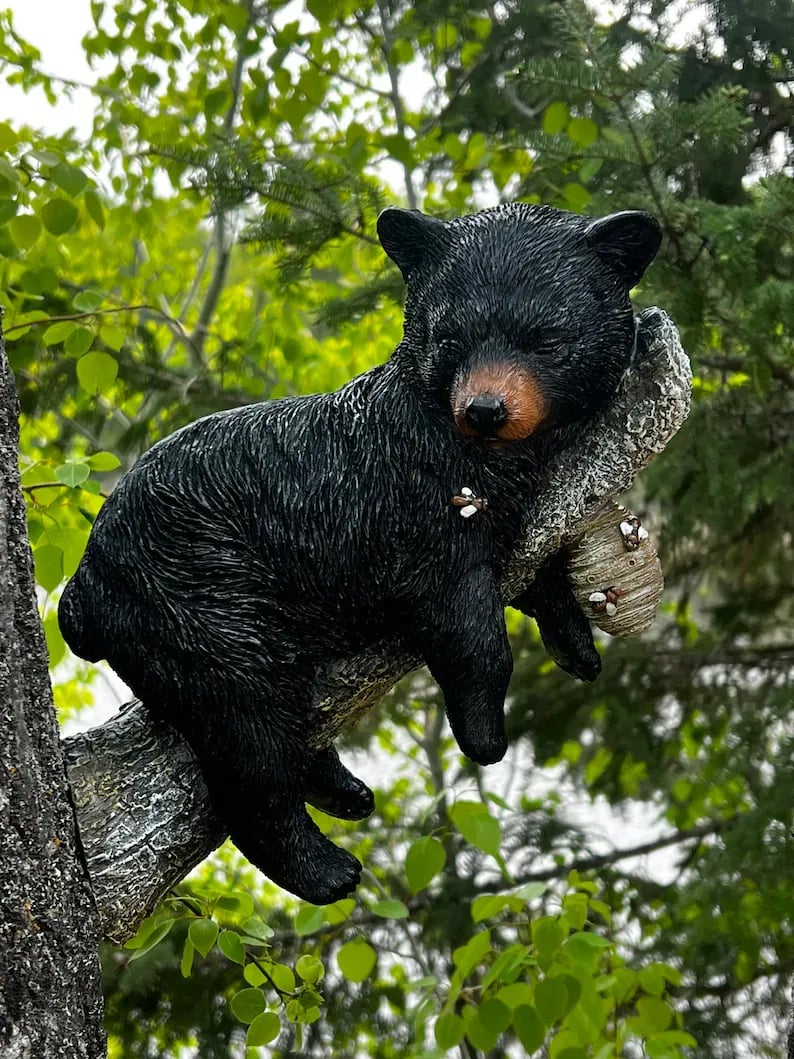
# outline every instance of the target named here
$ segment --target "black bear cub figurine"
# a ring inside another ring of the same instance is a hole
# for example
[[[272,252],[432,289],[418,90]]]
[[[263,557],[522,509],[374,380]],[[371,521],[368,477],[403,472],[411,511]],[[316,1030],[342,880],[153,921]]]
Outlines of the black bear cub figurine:
[[[545,206],[510,204],[446,222],[403,209],[387,209],[377,221],[380,241],[407,281],[404,337],[387,363],[362,374],[334,393],[270,401],[208,416],[159,441],[120,481],[95,522],[84,558],[62,596],[58,615],[65,639],[77,654],[93,661],[104,657],[148,707],[182,733],[198,757],[213,803],[239,849],[274,882],[311,903],[330,903],[354,891],[360,877],[360,862],[324,837],[306,812],[305,802],[348,820],[372,813],[372,792],[343,766],[333,748],[311,751],[314,676],[321,667],[385,637],[400,635],[413,644],[442,689],[452,730],[464,754],[485,765],[505,755],[504,701],[513,665],[498,581],[551,457],[573,441],[584,422],[607,404],[633,355],[635,327],[629,294],[660,246],[660,225],[644,212],[622,212],[595,222]],[[587,620],[576,604],[560,559],[554,559],[513,605],[536,618],[547,647],[559,665],[583,679],[594,679],[600,667]]]

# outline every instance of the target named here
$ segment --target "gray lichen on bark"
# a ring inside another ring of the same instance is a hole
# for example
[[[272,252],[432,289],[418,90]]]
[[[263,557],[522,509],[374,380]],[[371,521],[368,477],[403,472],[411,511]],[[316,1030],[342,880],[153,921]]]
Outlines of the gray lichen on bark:
[[[94,890],[105,934],[119,942],[130,936],[163,895],[224,839],[224,829],[213,815],[205,786],[192,755],[176,732],[154,723],[143,706],[137,703],[103,726],[66,741],[65,752]],[[581,536],[589,521],[604,502],[629,488],[638,472],[663,448],[680,427],[689,411],[691,372],[673,323],[658,309],[655,316],[645,313],[645,347],[606,413],[591,427],[575,450],[564,453],[549,471],[547,485],[527,515],[524,533],[504,580],[505,601],[515,597],[546,557]],[[402,642],[380,643],[358,656],[340,659],[318,676],[314,695],[318,719],[316,742],[329,742],[371,708],[395,682],[422,663]]]
[[[106,1055],[102,1022],[102,997],[98,956],[99,922],[77,836],[51,693],[43,635],[37,607],[25,516],[18,471],[18,434],[16,393],[0,334],[0,1059],[39,1059],[56,1055],[65,1059],[91,1059]]]

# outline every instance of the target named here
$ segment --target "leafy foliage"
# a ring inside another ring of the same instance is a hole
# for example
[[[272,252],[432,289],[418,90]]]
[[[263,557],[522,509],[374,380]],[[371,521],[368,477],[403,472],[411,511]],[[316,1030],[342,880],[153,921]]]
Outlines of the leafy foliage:
[[[186,1044],[210,1059],[240,1054],[406,1057],[542,1054],[554,1057],[778,1055],[793,957],[794,843],[791,839],[793,610],[791,546],[794,371],[793,5],[790,0],[709,0],[689,37],[675,25],[682,8],[668,0],[630,0],[608,18],[578,1],[508,0],[497,7],[376,0],[354,4],[96,0],[84,50],[98,70],[92,135],[46,134],[9,120],[0,123],[0,284],[5,292],[5,329],[23,409],[23,484],[58,701],[64,715],[81,715],[91,696],[90,670],[67,659],[52,609],[60,585],[79,560],[92,521],[118,473],[157,437],[208,411],[274,396],[334,387],[387,356],[400,337],[400,281],[375,244],[374,217],[386,200],[450,213],[517,197],[595,214],[635,206],[652,210],[665,228],[664,250],[637,294],[638,304],[660,303],[675,317],[694,360],[696,401],[690,420],[632,498],[661,537],[668,590],[664,614],[639,642],[603,642],[604,674],[594,686],[578,686],[550,666],[531,623],[509,616],[517,666],[509,703],[511,750],[506,766],[482,771],[461,760],[447,735],[434,691],[421,675],[404,683],[349,741],[377,763],[377,812],[363,828],[332,824],[370,868],[357,898],[326,909],[294,905],[225,849],[146,922],[130,947],[104,953],[111,1055],[177,1055]],[[0,12],[0,74],[12,88],[41,88],[53,104],[74,86],[43,71],[40,55]]]

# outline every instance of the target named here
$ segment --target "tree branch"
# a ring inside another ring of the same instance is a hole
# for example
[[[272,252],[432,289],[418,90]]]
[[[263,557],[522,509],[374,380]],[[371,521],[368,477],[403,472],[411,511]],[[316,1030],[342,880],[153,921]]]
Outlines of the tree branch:
[[[65,752],[92,882],[106,935],[119,942],[127,938],[162,896],[223,840],[224,830],[211,813],[207,792],[192,754],[175,731],[156,725],[142,705],[134,705],[106,725],[65,741]],[[673,323],[659,310],[644,319],[648,353],[627,373],[609,410],[585,432],[577,447],[563,453],[549,469],[546,485],[527,514],[524,533],[503,579],[504,599],[514,599],[546,557],[579,537],[606,500],[629,488],[639,470],[663,449],[685,419],[689,409],[691,372]],[[355,657],[341,658],[316,675],[315,706],[322,719],[317,743],[329,743],[366,713],[395,682],[422,663],[401,641],[378,643]]]

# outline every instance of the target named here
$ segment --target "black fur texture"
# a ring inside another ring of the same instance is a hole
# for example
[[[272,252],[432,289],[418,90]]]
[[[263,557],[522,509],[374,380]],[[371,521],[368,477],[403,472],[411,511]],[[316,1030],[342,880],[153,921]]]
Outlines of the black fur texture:
[[[482,765],[500,760],[506,751],[503,709],[512,664],[498,582],[530,500],[541,485],[550,456],[574,441],[583,424],[608,402],[631,358],[636,333],[628,294],[659,247],[659,225],[645,213],[625,213],[594,222],[547,207],[514,204],[446,222],[391,208],[378,219],[381,242],[408,280],[404,337],[389,361],[332,393],[272,401],[204,417],[154,445],[122,479],[98,515],[84,558],[62,597],[58,614],[65,639],[76,653],[93,661],[104,657],[151,710],[181,731],[198,757],[217,811],[240,850],[272,880],[310,903],[330,903],[353,891],[360,878],[360,862],[322,836],[305,809],[305,801],[348,820],[372,812],[372,793],[343,766],[333,748],[312,753],[307,749],[316,718],[311,704],[315,672],[330,661],[397,633],[412,640],[442,689],[452,730],[464,754]],[[562,667],[585,680],[596,677],[600,660],[559,558],[549,562],[515,605],[537,619],[548,650]],[[466,519],[451,500],[465,486],[489,503]],[[484,424],[473,412],[492,405],[501,413]]]

